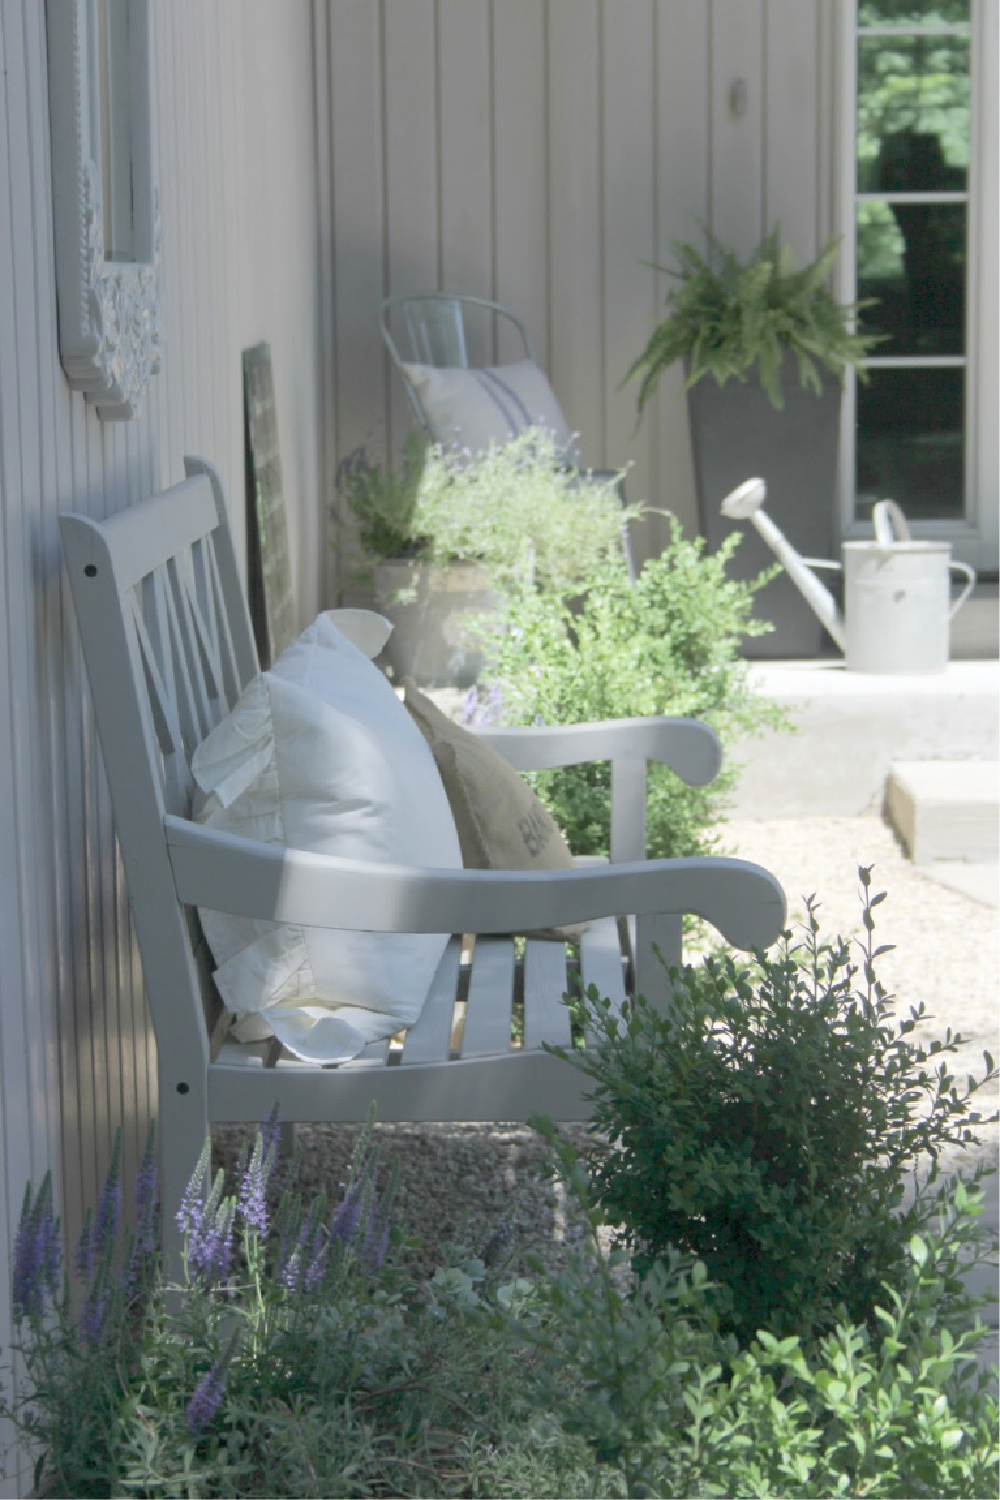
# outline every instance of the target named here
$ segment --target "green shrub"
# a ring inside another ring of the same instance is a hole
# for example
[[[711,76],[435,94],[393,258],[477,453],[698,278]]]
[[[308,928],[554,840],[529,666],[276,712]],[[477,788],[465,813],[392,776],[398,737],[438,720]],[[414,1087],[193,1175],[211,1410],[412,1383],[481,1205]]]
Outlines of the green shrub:
[[[894,1285],[882,1289],[872,1331],[844,1319],[822,1338],[779,1337],[765,1330],[743,1344],[720,1334],[704,1266],[669,1250],[623,1289],[614,1257],[602,1255],[597,1238],[604,1219],[579,1157],[543,1126],[553,1144],[557,1169],[587,1215],[591,1238],[559,1277],[539,1283],[532,1318],[521,1320],[520,1334],[536,1361],[538,1395],[568,1434],[584,1437],[594,1458],[589,1493],[638,1496],[790,1496],[820,1500],[836,1495],[876,1497],[993,1497],[1000,1475],[996,1396],[977,1367],[976,1350],[989,1332],[953,1291],[959,1267],[977,1247],[982,1192],[959,1184],[939,1199],[937,1221],[905,1246]],[[960,1312],[958,1332],[949,1328]]]
[[[678,521],[671,517],[669,541],[660,556],[647,561],[633,585],[621,560],[611,560],[587,573],[577,600],[526,590],[512,601],[508,623],[495,645],[495,682],[483,684],[503,723],[521,726],[539,722],[556,725],[632,716],[673,715],[698,717],[716,729],[726,750],[735,736],[785,721],[777,711],[746,689],[746,665],[737,655],[742,640],[771,628],[750,618],[753,593],[774,573],[770,571],[749,583],[729,579],[725,567],[740,541],[734,533],[714,555],[705,554],[703,541],[684,539]],[[726,764],[720,777],[707,789],[686,787],[666,767],[650,765],[647,804],[647,852],[652,857],[683,857],[708,848],[707,827],[717,816],[736,772]],[[538,773],[533,782],[577,854],[607,853],[609,840],[610,768],[605,762]]]
[[[669,1008],[661,1015],[639,998],[621,1020],[594,991],[579,1001],[580,1019],[597,1029],[601,1044],[571,1058],[594,1083],[588,1167],[593,1191],[609,1222],[620,1226],[640,1272],[675,1248],[700,1259],[716,1287],[713,1296],[722,1327],[744,1340],[760,1329],[814,1338],[846,1318],[875,1333],[884,1284],[901,1285],[912,1239],[939,1210],[934,1183],[938,1153],[947,1145],[972,1145],[981,1116],[969,1107],[973,1094],[998,1075],[987,1053],[985,1077],[959,1088],[946,1063],[962,1041],[950,1032],[924,1049],[911,1037],[924,1009],[895,1024],[891,1002],[875,976],[874,910],[884,896],[869,897],[870,870],[861,868],[865,936],[860,984],[846,941],[822,945],[812,901],[803,942],[794,943],[789,932],[777,954],[744,961],[722,956],[676,974]],[[930,1160],[930,1181],[904,1206],[908,1177]]]

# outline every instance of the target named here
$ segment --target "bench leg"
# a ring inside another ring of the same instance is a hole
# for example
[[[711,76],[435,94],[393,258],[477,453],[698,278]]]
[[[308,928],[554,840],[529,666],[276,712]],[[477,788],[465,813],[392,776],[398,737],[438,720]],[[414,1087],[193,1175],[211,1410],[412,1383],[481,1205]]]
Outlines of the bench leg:
[[[161,1072],[158,1125],[160,1176],[161,1240],[164,1259],[164,1273],[167,1283],[181,1280],[183,1237],[176,1221],[176,1215],[209,1133],[207,1105],[207,1079],[192,1078],[187,1094],[181,1095],[171,1088]]]

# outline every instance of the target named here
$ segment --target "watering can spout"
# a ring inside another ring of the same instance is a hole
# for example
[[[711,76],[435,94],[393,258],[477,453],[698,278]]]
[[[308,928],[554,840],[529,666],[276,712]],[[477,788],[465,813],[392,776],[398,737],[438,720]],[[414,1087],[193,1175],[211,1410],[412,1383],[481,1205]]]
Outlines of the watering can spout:
[[[774,553],[801,594],[842,651],[846,651],[846,632],[844,619],[833,596],[762,508],[766,495],[766,482],[760,478],[751,478],[729,493],[721,503],[722,514],[731,520],[749,520],[768,546]]]

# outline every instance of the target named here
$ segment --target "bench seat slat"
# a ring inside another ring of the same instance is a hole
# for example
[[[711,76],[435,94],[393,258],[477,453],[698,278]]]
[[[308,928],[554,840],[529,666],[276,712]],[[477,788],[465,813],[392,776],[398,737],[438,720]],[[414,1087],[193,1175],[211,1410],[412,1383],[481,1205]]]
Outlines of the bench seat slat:
[[[449,942],[441,959],[425,1003],[418,1019],[405,1035],[400,1065],[405,1067],[436,1061],[443,1062],[448,1060],[451,1040],[455,1001],[458,985],[461,951],[461,938],[453,937]]]
[[[538,1049],[543,1041],[568,1048],[572,1044],[569,1014],[563,998],[567,989],[567,968],[565,944],[557,941],[528,939],[524,963],[524,1045],[526,1049]]]
[[[511,1015],[514,989],[515,963],[513,938],[478,937],[475,945],[461,1053],[464,1059],[505,1053],[511,1046]]]
[[[592,984],[596,986],[601,997],[610,999],[614,1008],[620,1011],[626,999],[626,995],[617,919],[612,916],[591,922],[582,936],[580,946],[581,978],[585,990]]]

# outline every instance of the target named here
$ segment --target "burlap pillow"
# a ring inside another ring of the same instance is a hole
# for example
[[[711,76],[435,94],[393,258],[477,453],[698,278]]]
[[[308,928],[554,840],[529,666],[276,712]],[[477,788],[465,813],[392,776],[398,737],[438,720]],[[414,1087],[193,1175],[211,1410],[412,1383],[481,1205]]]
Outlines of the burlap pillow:
[[[566,871],[574,868],[574,860],[560,827],[517,771],[486,743],[448,718],[407,678],[404,682],[404,703],[429,745],[442,779],[458,833],[464,867],[477,869]],[[539,935],[577,939],[587,923],[547,931]]]

